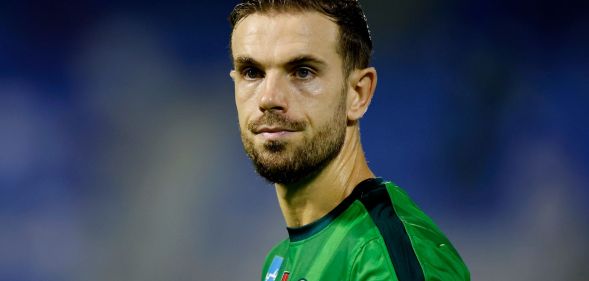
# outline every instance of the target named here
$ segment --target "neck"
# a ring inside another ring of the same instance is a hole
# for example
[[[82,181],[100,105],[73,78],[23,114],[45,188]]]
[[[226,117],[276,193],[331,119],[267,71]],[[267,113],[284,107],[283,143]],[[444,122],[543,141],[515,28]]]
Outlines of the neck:
[[[373,178],[374,176],[368,166],[360,143],[359,130],[357,126],[347,127],[346,138],[340,152],[321,172],[309,179],[291,185],[275,184],[279,204],[288,227],[299,227],[313,222],[324,216],[333,209],[351,193],[356,185],[367,178]]]

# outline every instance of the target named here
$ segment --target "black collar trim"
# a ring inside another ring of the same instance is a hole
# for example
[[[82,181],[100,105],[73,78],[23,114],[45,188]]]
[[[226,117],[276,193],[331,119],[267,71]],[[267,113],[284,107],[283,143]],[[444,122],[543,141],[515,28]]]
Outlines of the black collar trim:
[[[304,240],[316,234],[324,229],[351,205],[356,200],[362,197],[363,194],[368,190],[373,189],[383,184],[384,180],[381,178],[370,178],[361,182],[356,186],[351,194],[347,197],[336,207],[326,215],[314,222],[300,227],[295,227],[293,228],[287,227],[290,241],[293,242]]]

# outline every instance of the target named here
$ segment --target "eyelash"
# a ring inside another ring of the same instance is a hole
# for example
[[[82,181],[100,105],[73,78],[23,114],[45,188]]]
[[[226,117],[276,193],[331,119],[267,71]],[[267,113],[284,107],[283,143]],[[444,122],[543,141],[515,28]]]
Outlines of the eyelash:
[[[240,72],[242,77],[246,78],[244,79],[252,80],[258,78],[263,77],[263,73],[259,69],[252,67],[245,67],[247,68],[243,68]],[[256,73],[255,78],[249,77],[248,73],[252,71],[255,71]]]
[[[316,71],[310,67],[306,66],[302,66],[294,68],[291,75],[295,78],[302,80],[308,80],[312,78],[316,75]],[[254,67],[245,67],[238,72],[240,72],[242,77],[243,77],[247,80],[253,80],[264,77],[264,72]],[[304,77],[300,77],[297,75],[300,71],[304,71],[308,74]],[[255,72],[254,75],[249,75],[253,73],[250,72]]]
[[[308,80],[314,77],[315,73],[316,74],[314,70],[309,67],[298,67],[293,71],[293,75],[297,78],[303,80]],[[298,77],[299,71],[305,71],[309,77]]]

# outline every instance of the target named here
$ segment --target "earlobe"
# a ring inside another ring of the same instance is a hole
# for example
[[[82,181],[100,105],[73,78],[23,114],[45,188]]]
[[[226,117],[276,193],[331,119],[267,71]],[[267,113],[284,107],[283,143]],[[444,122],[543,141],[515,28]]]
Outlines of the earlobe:
[[[377,75],[375,67],[369,67],[361,70],[357,70],[350,75],[350,89],[347,102],[348,104],[347,116],[349,121],[356,121],[363,117],[363,116],[367,110],[373,96],[377,82]]]

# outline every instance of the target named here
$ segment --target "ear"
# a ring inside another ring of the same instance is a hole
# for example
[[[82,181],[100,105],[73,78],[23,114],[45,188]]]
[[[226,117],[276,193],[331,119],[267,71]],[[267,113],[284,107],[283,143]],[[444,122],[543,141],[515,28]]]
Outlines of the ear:
[[[377,73],[375,67],[371,67],[353,71],[348,78],[350,90],[349,88],[347,99],[347,115],[348,121],[354,122],[362,118],[367,110],[373,96],[377,83]]]
[[[237,78],[237,74],[236,70],[231,70],[229,74],[229,75],[235,82],[236,76]]]

